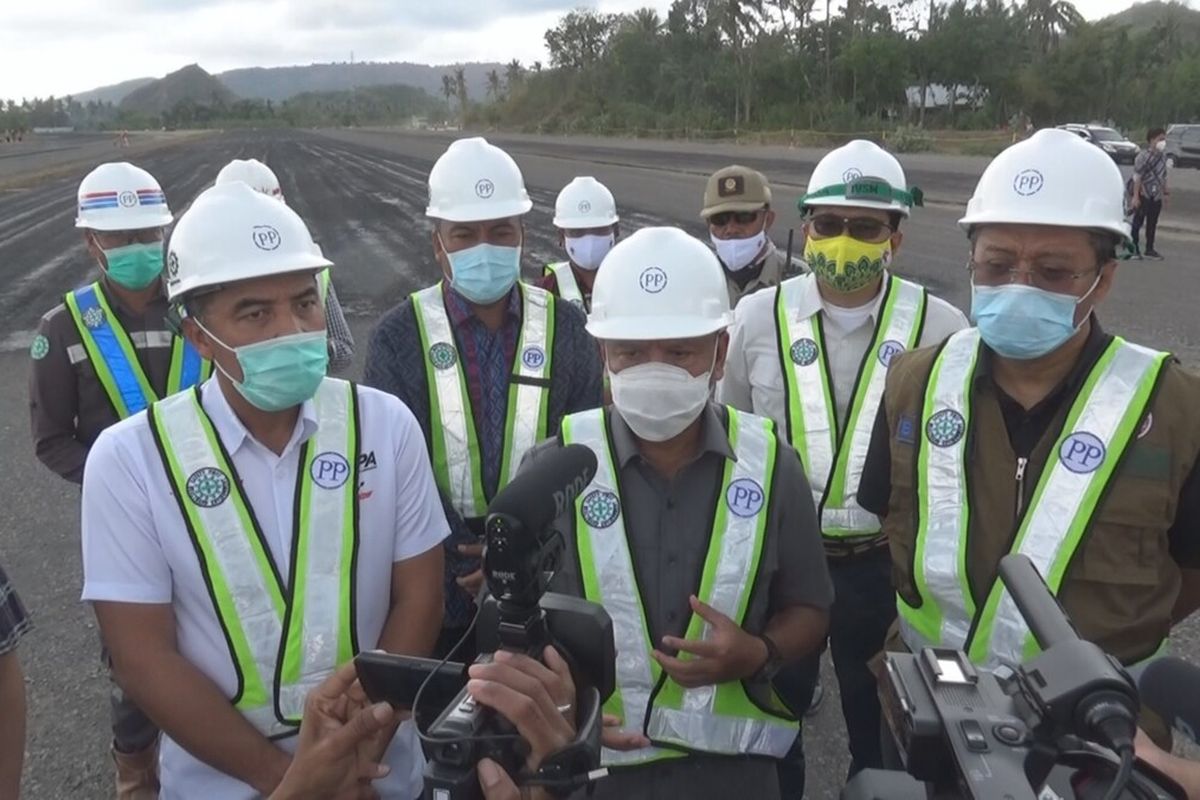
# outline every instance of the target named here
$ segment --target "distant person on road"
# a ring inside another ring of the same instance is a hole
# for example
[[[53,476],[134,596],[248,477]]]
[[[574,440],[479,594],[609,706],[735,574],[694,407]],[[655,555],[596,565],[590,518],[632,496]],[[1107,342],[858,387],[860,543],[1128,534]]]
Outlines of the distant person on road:
[[[21,638],[31,627],[26,611],[2,567],[0,567],[0,798],[15,800],[19,796],[25,745],[26,701],[24,680],[16,649]]]
[[[553,224],[558,229],[560,242],[569,260],[547,264],[540,286],[586,311],[590,310],[592,288],[600,265],[619,237],[619,220],[613,195],[602,183],[591,177],[577,177],[560,192],[556,200]]]
[[[32,434],[38,459],[58,475],[76,484],[81,483],[88,453],[102,431],[164,397],[196,385],[209,376],[211,365],[167,324],[168,304],[162,281],[164,228],[173,221],[164,193],[153,176],[130,163],[108,163],[96,168],[83,179],[78,190],[76,227],[81,230],[86,249],[99,268],[99,280],[68,292],[64,302],[44,315],[30,349],[31,365],[29,389]],[[113,681],[111,689],[113,746],[118,797],[138,800],[157,795],[156,768],[158,730]],[[111,669],[106,649],[102,656]]]
[[[326,324],[329,340],[331,371],[343,370],[351,365],[353,359],[354,341],[331,278],[330,271],[326,270],[320,274],[319,281],[325,306]],[[227,164],[218,174],[214,185],[235,181],[247,183],[252,188],[275,199],[286,203],[278,178],[271,168],[257,159],[236,159]],[[314,244],[317,254],[321,253],[319,245]]]
[[[488,503],[515,474],[522,457],[535,443],[555,434],[564,415],[600,406],[602,399],[602,366],[599,351],[586,330],[582,310],[539,288],[519,282],[524,235],[523,217],[533,208],[519,167],[507,153],[479,137],[454,141],[434,165],[428,180],[432,250],[443,279],[405,300],[385,315],[371,336],[363,382],[396,395],[412,409],[425,432],[436,478],[453,532],[447,542],[445,627],[436,655],[443,656],[465,635],[476,610],[475,599],[484,584],[481,563],[483,524]],[[459,660],[471,661],[473,639],[457,652]]]
[[[740,299],[764,288],[775,286],[798,271],[796,264],[789,265],[785,254],[778,251],[770,237],[770,229],[776,219],[770,186],[762,173],[742,166],[734,165],[719,170],[708,178],[701,215],[708,225],[711,241],[725,272],[731,304],[736,306]]]
[[[83,485],[83,601],[91,603],[121,683],[163,730],[160,771],[163,798],[251,800],[274,792],[289,768],[308,693],[363,649],[427,657],[438,634],[442,604],[442,540],[448,532],[419,428],[409,411],[392,396],[327,376],[328,349],[317,275],[332,264],[314,251],[307,228],[295,212],[237,182],[204,191],[175,227],[168,256],[170,300],[183,308],[182,326],[191,344],[216,364],[216,374],[200,388],[169,397],[102,433],[88,461]],[[384,782],[359,787],[389,797],[417,797],[423,760],[414,728],[395,719],[359,750],[364,763],[387,763],[391,769]]]
[[[852,758],[850,773],[884,767],[880,747],[880,709],[876,680],[867,665],[882,648],[895,610],[890,558],[879,518],[861,508],[857,501],[858,482],[891,358],[902,352],[939,343],[968,323],[961,311],[890,271],[904,238],[900,227],[918,201],[897,158],[876,145],[860,139],[831,152],[816,165],[801,201],[806,261],[812,273],[785,280],[775,291],[761,291],[739,304],[724,378],[718,388],[719,401],[772,419],[800,455],[813,491],[835,593],[829,637]],[[786,703],[802,702],[818,666],[813,662],[805,679],[803,665],[775,680]],[[786,766],[780,782],[788,784]]]
[[[1168,187],[1168,167],[1165,153],[1166,133],[1162,127],[1149,129],[1147,136],[1148,145],[1135,159],[1131,202],[1134,209],[1132,225],[1132,237],[1135,253],[1139,252],[1139,236],[1144,223],[1146,247],[1143,256],[1160,261],[1162,257],[1155,248],[1157,227],[1160,214],[1170,193]]]

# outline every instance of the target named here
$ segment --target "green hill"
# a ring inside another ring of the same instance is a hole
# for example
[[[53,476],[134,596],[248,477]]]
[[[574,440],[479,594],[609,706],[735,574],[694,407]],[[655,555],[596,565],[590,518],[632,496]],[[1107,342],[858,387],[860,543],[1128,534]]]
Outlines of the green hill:
[[[181,104],[211,107],[226,107],[237,101],[238,97],[218,80],[195,63],[132,91],[119,103],[122,111],[146,114],[159,114],[171,111]]]
[[[1177,30],[1181,33],[1183,41],[1200,43],[1200,12],[1183,2],[1163,2],[1163,0],[1151,0],[1147,2],[1138,3],[1118,13],[1105,18],[1101,22],[1128,27],[1135,33],[1147,33],[1161,26]]]

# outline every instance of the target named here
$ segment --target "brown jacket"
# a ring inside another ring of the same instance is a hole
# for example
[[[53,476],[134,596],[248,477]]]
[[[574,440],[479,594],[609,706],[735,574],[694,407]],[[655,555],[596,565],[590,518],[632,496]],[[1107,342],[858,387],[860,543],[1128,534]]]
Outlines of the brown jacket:
[[[1172,362],[1165,367],[1150,406],[1149,427],[1129,446],[1064,577],[1059,599],[1082,635],[1129,665],[1151,656],[1170,631],[1172,610],[1181,584],[1180,568],[1169,553],[1168,531],[1174,521],[1182,487],[1200,455],[1200,376]],[[972,410],[967,451],[970,498],[966,557],[969,586],[977,607],[982,609],[997,572],[999,560],[1010,551],[1019,521],[1016,517],[1016,460],[997,397],[997,388],[981,369],[972,382]],[[909,605],[920,604],[912,579],[917,520],[915,509],[916,446],[891,435],[891,499],[883,530],[889,538],[893,559],[893,582]],[[914,430],[916,436],[924,436],[920,422],[926,386],[938,348],[930,348],[902,355],[890,367],[884,401],[889,431]],[[1024,481],[1026,506],[1040,478],[1072,402],[1065,400],[1031,455]],[[892,637],[888,649],[897,649],[898,637]]]
[[[72,316],[64,304],[60,304],[43,316],[32,347],[29,386],[31,427],[37,458],[59,476],[81,484],[84,464],[90,447],[103,430],[118,421],[118,417],[89,359]],[[105,295],[121,326],[130,337],[141,365],[154,390],[161,396],[167,387],[174,336],[164,323],[169,304],[163,295],[139,315],[123,306],[112,292],[105,290]]]

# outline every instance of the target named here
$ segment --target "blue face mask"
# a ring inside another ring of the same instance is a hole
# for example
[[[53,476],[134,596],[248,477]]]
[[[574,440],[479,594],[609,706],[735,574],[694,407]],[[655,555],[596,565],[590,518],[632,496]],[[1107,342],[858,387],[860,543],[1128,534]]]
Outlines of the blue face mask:
[[[1074,323],[1077,306],[1095,289],[1095,284],[1082,298],[1051,292],[1028,285],[1014,283],[997,286],[980,286],[972,284],[971,318],[977,327],[984,342],[995,352],[1004,357],[1019,360],[1036,359],[1055,350],[1071,338],[1080,327]]]
[[[469,301],[482,305],[494,303],[506,295],[520,277],[521,248],[499,246],[483,243],[454,253],[446,252],[451,268],[453,288]]]
[[[147,288],[160,276],[163,270],[163,243],[159,241],[148,243],[137,243],[105,250],[106,272],[110,280],[119,286],[136,291]]]
[[[274,412],[296,407],[313,397],[326,374],[328,363],[327,332],[323,330],[284,336],[236,348],[227,346],[200,324],[200,326],[216,343],[235,354],[243,374],[243,381],[237,381],[216,362],[216,367],[230,380],[241,395],[253,406],[263,411]]]

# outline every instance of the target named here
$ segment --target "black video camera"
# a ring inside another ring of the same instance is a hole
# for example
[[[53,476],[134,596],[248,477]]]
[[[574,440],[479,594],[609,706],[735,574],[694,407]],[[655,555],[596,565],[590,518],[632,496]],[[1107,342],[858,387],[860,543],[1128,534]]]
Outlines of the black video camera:
[[[1028,557],[1014,554],[1002,559],[999,574],[1043,652],[1025,665],[988,672],[976,669],[962,651],[927,648],[916,654],[888,653],[885,660],[886,674],[880,688],[883,714],[900,751],[907,775],[895,771],[865,770],[847,784],[842,800],[948,800],[967,797],[976,800],[1112,800],[1116,798],[1185,798],[1175,783],[1132,757],[1139,703],[1137,687],[1118,661],[1078,635]]]
[[[398,707],[412,708],[419,727],[423,713],[437,716],[424,734],[428,761],[425,772],[425,800],[482,800],[482,793],[474,767],[485,756],[501,764],[518,783],[535,784],[564,795],[588,783],[600,765],[602,706],[615,689],[615,649],[611,619],[602,606],[575,597],[545,592],[563,551],[561,536],[548,530],[551,522],[572,507],[574,500],[590,482],[597,467],[596,455],[584,445],[570,445],[545,455],[498,493],[489,507],[484,527],[485,543],[483,569],[490,594],[482,604],[475,625],[480,664],[490,661],[494,652],[501,649],[521,653],[540,660],[546,646],[555,645],[570,666],[577,688],[575,742],[544,759],[535,776],[523,771],[529,748],[511,723],[474,700],[466,691],[467,665],[372,652],[358,655],[355,665],[364,690],[373,702],[387,701]]]

